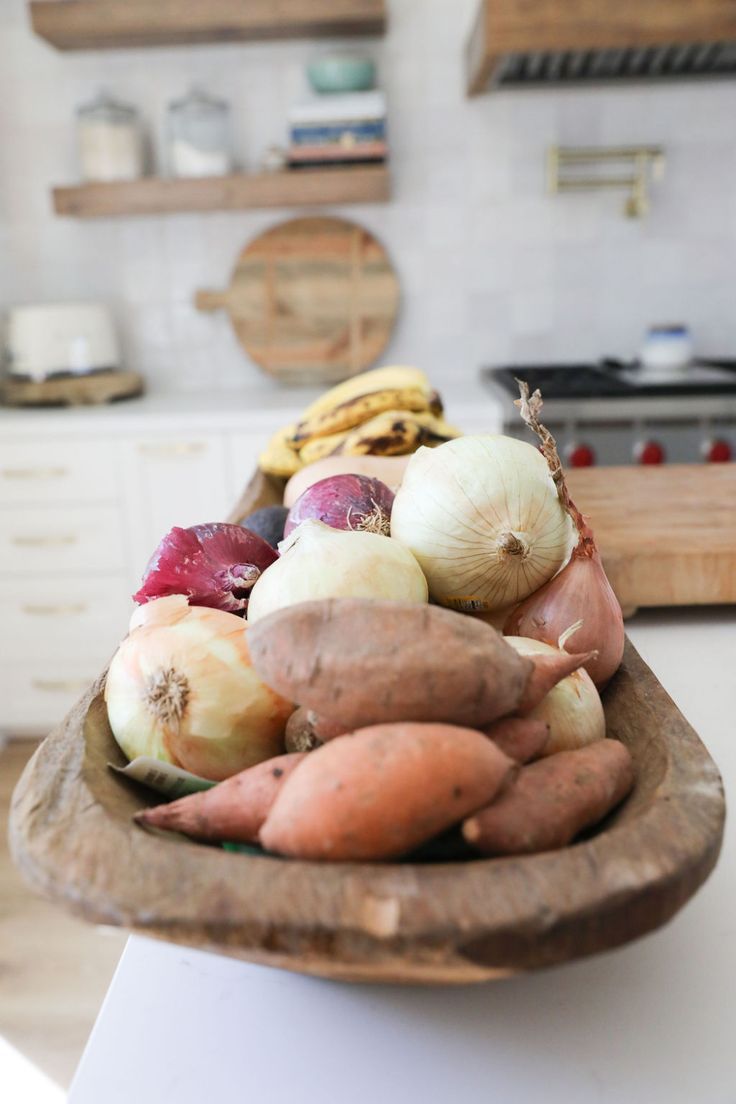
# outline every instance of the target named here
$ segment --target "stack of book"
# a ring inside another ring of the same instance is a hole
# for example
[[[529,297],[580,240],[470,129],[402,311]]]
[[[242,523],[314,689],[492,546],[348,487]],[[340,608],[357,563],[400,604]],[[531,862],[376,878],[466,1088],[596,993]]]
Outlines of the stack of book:
[[[292,167],[323,166],[333,164],[372,163],[386,161],[388,153],[386,134],[386,103],[384,93],[375,89],[369,91],[324,95],[291,108],[288,119],[290,131],[289,162]]]

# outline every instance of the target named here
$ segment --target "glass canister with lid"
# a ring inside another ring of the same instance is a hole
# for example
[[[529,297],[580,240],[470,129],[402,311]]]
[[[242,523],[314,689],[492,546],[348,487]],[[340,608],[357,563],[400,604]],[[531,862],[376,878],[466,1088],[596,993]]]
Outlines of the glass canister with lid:
[[[183,99],[170,103],[168,111],[167,130],[169,167],[171,175],[177,177],[200,177],[225,175],[233,169],[230,136],[230,109],[226,102],[210,96],[198,88],[192,88]]]
[[[86,181],[110,181],[139,179],[144,173],[144,157],[143,140],[139,116],[135,107],[117,101],[107,93],[102,92],[90,103],[77,109],[77,132],[80,168],[82,179]]]

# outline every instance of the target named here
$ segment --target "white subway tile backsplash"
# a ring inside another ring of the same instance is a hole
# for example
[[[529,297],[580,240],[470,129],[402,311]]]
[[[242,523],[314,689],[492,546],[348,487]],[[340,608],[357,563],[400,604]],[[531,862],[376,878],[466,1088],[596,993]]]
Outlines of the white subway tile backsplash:
[[[0,306],[36,299],[105,298],[113,305],[127,363],[145,373],[156,387],[227,389],[261,379],[261,372],[241,351],[225,313],[200,315],[192,304],[197,287],[225,288],[239,252],[261,230],[307,210],[276,210],[84,221],[58,219],[51,214],[50,187],[77,179],[75,109],[103,87],[138,106],[151,139],[154,165],[165,171],[165,107],[195,82],[231,102],[235,162],[255,170],[266,146],[286,143],[286,111],[308,92],[303,65],[316,53],[343,46],[372,52],[388,95],[393,199],[390,204],[335,208],[332,213],[363,223],[384,243],[403,285],[401,311],[385,360],[421,363],[442,386],[490,361],[633,354],[649,322],[674,319],[691,323],[699,348],[727,354],[736,347],[733,277],[736,259],[736,82],[502,92],[467,101],[463,93],[462,54],[477,0],[389,0],[389,32],[385,39],[344,43],[292,42],[60,54],[31,35],[24,0],[0,2]],[[545,155],[548,145],[630,144],[661,143],[667,154],[666,176],[652,187],[652,212],[643,222],[623,217],[624,192],[545,195]]]

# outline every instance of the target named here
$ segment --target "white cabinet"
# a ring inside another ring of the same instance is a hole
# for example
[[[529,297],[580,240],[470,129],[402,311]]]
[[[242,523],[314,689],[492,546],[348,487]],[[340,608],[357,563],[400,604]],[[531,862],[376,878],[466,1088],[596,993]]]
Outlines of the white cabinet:
[[[182,527],[220,520],[226,515],[232,502],[225,435],[184,432],[176,434],[161,434],[124,440],[119,443],[119,455],[125,481],[125,503],[128,526],[130,559],[136,580],[140,578],[156,546],[165,533],[175,525]]]
[[[126,631],[132,605],[131,597],[158,542],[170,528],[224,519],[254,471],[259,453],[283,416],[257,430],[237,429],[237,422],[220,430],[209,416],[203,429],[195,414],[148,417],[145,425],[118,414],[114,433],[103,432],[92,411],[87,429],[80,414],[67,433],[50,434],[32,415],[24,424],[31,427],[9,439],[0,431],[0,733],[44,732],[60,721],[82,691],[105,666]],[[66,415],[60,411],[54,425],[63,425]]]

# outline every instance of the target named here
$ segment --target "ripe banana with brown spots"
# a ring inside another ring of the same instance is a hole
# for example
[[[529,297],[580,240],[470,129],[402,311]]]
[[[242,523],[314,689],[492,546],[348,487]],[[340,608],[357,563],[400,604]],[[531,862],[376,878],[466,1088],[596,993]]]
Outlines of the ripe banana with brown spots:
[[[422,445],[434,446],[461,435],[460,431],[449,425],[444,420],[429,412],[416,412],[397,409],[382,412],[360,426],[346,433],[341,442],[337,442],[330,455],[400,455],[412,452]]]
[[[281,477],[288,478],[302,468],[303,462],[298,453],[289,442],[293,437],[295,425],[291,424],[281,429],[272,437],[264,451],[260,454],[258,462],[260,468],[264,473]]]
[[[316,438],[328,436],[360,426],[375,416],[386,411],[397,410],[416,412],[430,412],[440,416],[442,412],[442,405],[438,393],[414,387],[410,388],[390,388],[359,394],[317,414],[302,419],[297,425],[293,440],[294,446],[298,448]]]

